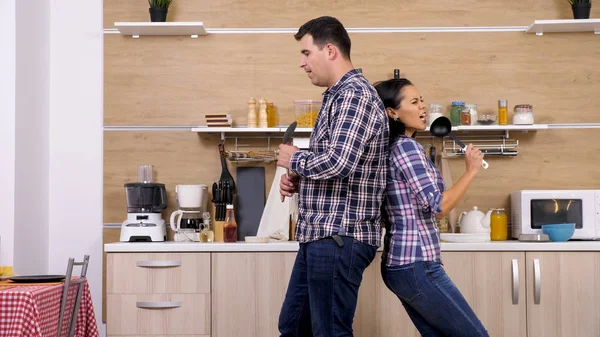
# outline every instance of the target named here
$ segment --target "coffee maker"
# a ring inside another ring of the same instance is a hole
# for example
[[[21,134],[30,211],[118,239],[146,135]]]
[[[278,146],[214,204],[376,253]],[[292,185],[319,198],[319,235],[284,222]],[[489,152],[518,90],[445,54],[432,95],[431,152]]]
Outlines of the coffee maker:
[[[165,185],[152,182],[152,165],[140,165],[138,168],[138,182],[123,184],[126,190],[127,210],[127,219],[122,224],[120,236],[120,242],[155,242],[166,241],[166,231],[165,222],[162,218],[162,212],[167,206],[167,199]]]
[[[174,233],[174,241],[180,242],[193,241],[200,241],[200,233],[203,228],[203,214],[207,208],[208,190],[206,185],[176,185],[176,194],[178,209],[171,214],[170,219],[170,226]]]

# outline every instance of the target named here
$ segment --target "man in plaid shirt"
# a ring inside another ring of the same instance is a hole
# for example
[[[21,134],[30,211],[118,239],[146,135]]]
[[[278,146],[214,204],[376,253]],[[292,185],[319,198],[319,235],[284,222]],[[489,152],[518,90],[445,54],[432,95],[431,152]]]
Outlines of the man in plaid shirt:
[[[297,147],[283,144],[279,146],[278,165],[290,169],[291,173],[282,177],[280,188],[282,197],[299,194],[299,214],[295,236],[300,245],[279,319],[280,336],[353,336],[352,325],[363,272],[373,260],[381,238],[381,206],[383,201],[386,178],[388,139],[388,120],[383,104],[373,86],[364,78],[360,69],[355,69],[350,59],[350,39],[344,27],[336,18],[320,17],[304,24],[294,36],[301,46],[300,66],[307,74],[313,85],[327,88],[323,94],[323,103],[312,134],[308,151],[300,151]]]

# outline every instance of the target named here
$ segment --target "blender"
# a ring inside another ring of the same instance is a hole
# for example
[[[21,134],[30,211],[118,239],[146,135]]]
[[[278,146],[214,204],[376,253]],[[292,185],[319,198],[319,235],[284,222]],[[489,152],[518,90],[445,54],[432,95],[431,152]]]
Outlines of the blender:
[[[203,215],[207,206],[208,190],[206,185],[176,185],[176,194],[178,209],[171,214],[170,219],[170,226],[174,233],[174,240],[178,242],[195,241],[200,241],[200,233],[203,228]]]
[[[167,199],[165,185],[152,182],[152,165],[140,165],[138,168],[138,182],[123,184],[126,190],[127,212],[127,219],[122,224],[120,236],[120,242],[153,242],[166,241],[166,231],[165,222],[162,218],[161,212],[167,207]]]

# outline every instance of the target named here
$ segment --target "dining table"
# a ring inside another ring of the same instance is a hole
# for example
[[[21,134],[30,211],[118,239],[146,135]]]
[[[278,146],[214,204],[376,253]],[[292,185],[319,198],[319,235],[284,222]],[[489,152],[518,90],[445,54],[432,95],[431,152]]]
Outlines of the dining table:
[[[26,283],[14,282],[10,280],[0,280],[0,337],[57,337],[62,296],[64,288],[64,282]],[[75,333],[75,337],[99,337],[98,330],[89,286],[87,282],[80,284],[84,286],[77,315]],[[68,289],[67,303],[61,330],[61,336],[68,336],[69,319],[71,319],[79,284],[71,284]]]

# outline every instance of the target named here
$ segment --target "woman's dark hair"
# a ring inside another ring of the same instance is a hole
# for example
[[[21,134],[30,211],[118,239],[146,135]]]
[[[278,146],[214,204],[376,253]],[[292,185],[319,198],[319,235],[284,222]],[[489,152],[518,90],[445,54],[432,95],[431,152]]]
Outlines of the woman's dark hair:
[[[347,31],[339,20],[333,17],[327,16],[323,16],[311,20],[302,25],[294,36],[297,41],[299,41],[307,34],[311,35],[313,39],[313,43],[318,46],[319,50],[322,50],[327,43],[331,43],[339,49],[343,57],[350,61],[351,41]]]
[[[406,86],[413,85],[407,78],[401,78],[399,79],[393,79],[377,82],[374,86],[383,102],[385,108],[399,109],[402,99],[402,89]],[[397,139],[401,135],[405,133],[406,126],[402,121],[393,119],[388,117],[389,123],[390,135],[389,139],[391,143]]]

